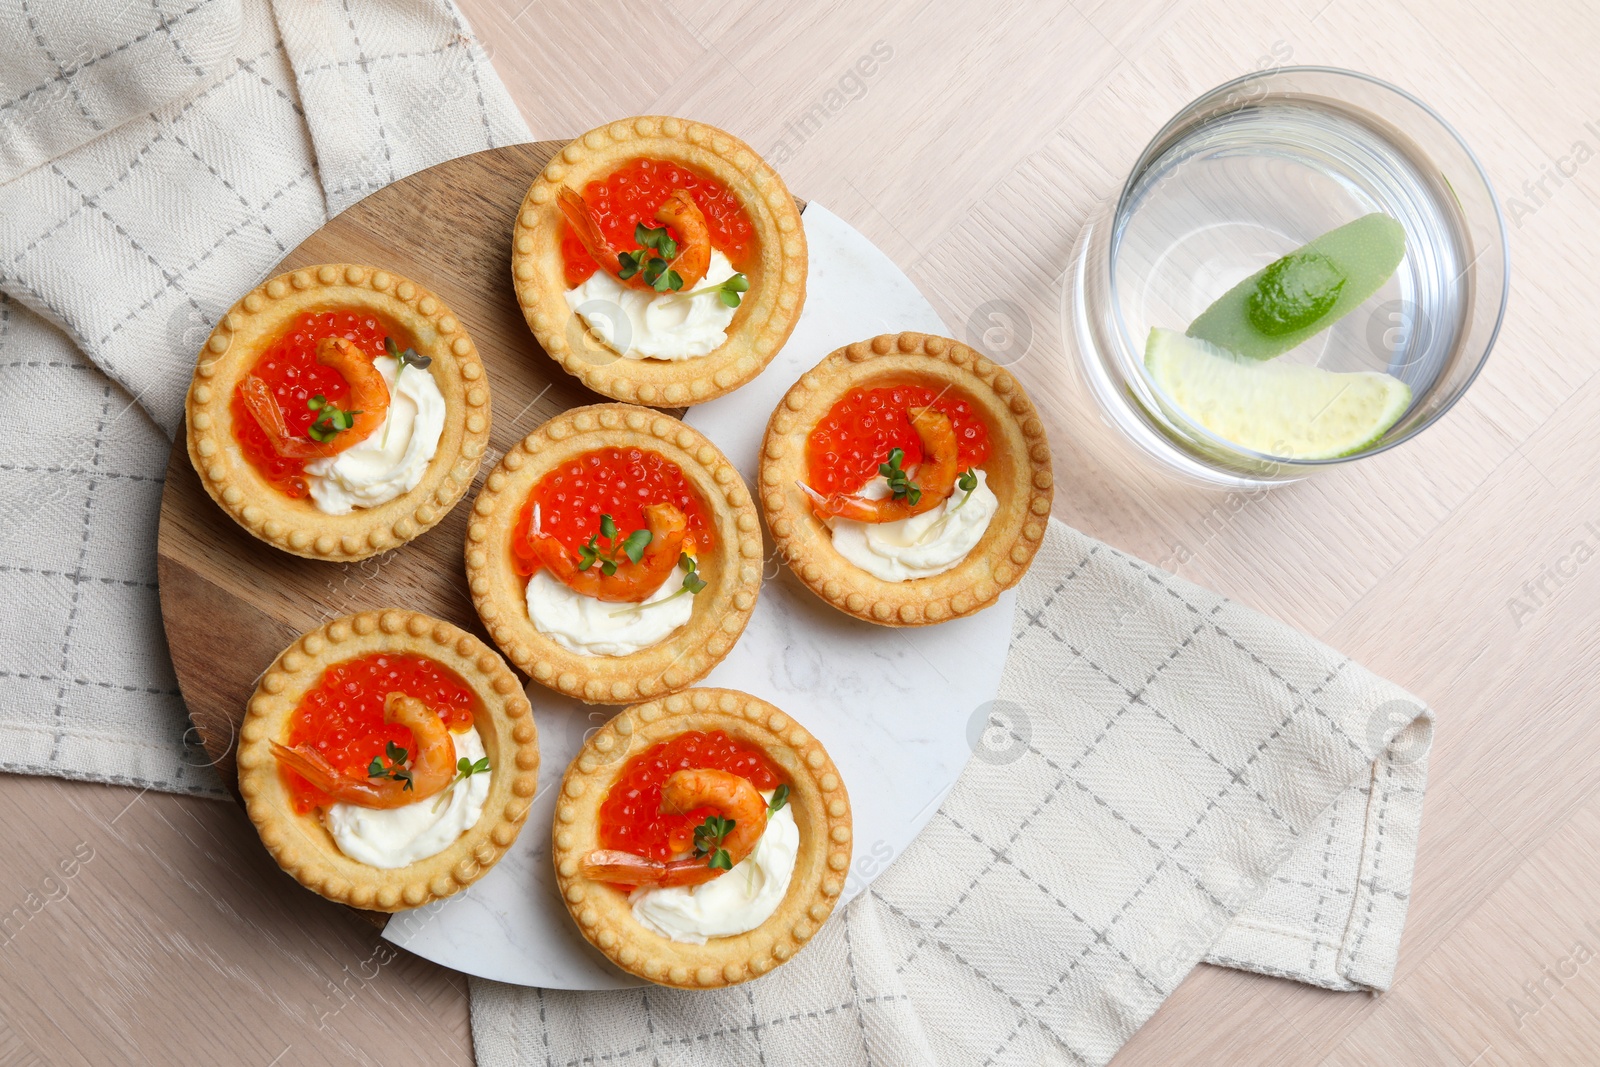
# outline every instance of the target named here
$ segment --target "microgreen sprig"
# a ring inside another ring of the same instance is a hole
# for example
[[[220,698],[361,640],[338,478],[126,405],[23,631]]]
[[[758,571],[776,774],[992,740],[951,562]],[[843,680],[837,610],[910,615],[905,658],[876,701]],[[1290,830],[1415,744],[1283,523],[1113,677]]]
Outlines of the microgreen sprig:
[[[374,757],[368,768],[369,777],[377,779],[391,780],[403,782],[403,790],[408,791],[413,789],[413,777],[411,769],[404,767],[409,755],[407,750],[390,740],[386,745],[385,753],[390,763],[385,766],[383,757]]]
[[[743,293],[748,291],[749,283],[745,275],[737,273],[718,284],[705,286],[686,292],[680,293],[671,300],[685,300],[708,293],[717,293],[721,303],[730,308],[737,308],[741,302]]]
[[[897,447],[890,450],[887,462],[879,465],[879,473],[886,478],[894,499],[904,499],[913,506],[920,502],[921,489],[911,480],[902,466],[904,455],[903,450]]]
[[[787,803],[789,792],[789,785],[780,783],[775,790],[768,806],[768,814],[769,818],[782,809]]]
[[[635,241],[640,246],[637,251],[618,253],[619,267],[618,276],[625,281],[642,272],[644,281],[658,292],[676,291],[682,288],[683,280],[680,274],[668,266],[677,257],[678,249],[665,227],[651,228],[640,222],[635,227]]]
[[[634,614],[646,608],[666,603],[684,594],[695,595],[704,589],[708,583],[698,576],[696,558],[685,553],[680,553],[679,565],[684,571],[684,577],[678,590],[660,600],[635,603],[617,611],[610,612],[608,617],[617,617],[627,614]]]
[[[412,347],[400,351],[392,338],[385,336],[384,345],[388,355],[396,360],[395,389],[397,390],[406,367],[414,366],[421,370],[427,369],[431,365],[432,357],[418,354]],[[386,448],[391,422],[386,419],[381,446]]]
[[[976,488],[978,483],[976,473],[969,468],[962,472],[957,481],[957,486],[964,491],[965,495],[956,508],[963,506]]]
[[[397,361],[396,382],[397,386],[401,375],[406,368],[414,366],[420,369],[426,369],[431,365],[432,357],[419,354],[414,349],[409,347],[404,350],[399,350],[392,338],[386,336],[384,340],[385,349],[388,355]]]
[[[619,564],[617,557],[619,552],[636,565],[653,538],[647,529],[637,529],[619,541],[618,530],[612,517],[608,514],[602,514],[599,534],[591,536],[588,543],[579,547],[578,571],[585,571],[598,564],[605,576],[614,575]],[[608,543],[606,547],[601,547],[599,541],[603,537]]]
[[[734,829],[736,821],[718,816],[708,816],[694,831],[694,857],[708,856],[707,866],[723,870],[731,870],[732,866],[731,858],[726,848],[722,847],[723,840]]]
[[[437,812],[456,785],[475,774],[488,772],[490,768],[488,757],[486,756],[474,761],[465,756],[457,760],[457,773],[441,793],[432,810]]]
[[[308,435],[314,440],[320,443],[331,441],[338,433],[352,429],[354,416],[361,414],[361,411],[346,411],[339,408],[322,394],[316,394],[306,400],[307,409],[318,413],[308,429]]]
[[[965,491],[962,499],[952,507],[947,507],[944,513],[924,531],[915,543],[919,545],[926,543],[931,537],[936,537],[948,522],[953,514],[965,506],[971,498],[978,484],[978,478],[973,468],[969,468],[960,474],[957,480],[957,487]]]

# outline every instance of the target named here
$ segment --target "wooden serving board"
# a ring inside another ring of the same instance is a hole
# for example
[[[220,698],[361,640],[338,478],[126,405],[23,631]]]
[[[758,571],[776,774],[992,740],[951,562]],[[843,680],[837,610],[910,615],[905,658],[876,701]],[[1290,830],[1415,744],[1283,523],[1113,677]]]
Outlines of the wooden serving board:
[[[188,457],[184,433],[179,434],[169,458],[161,509],[158,545],[159,593],[166,636],[182,695],[198,733],[225,784],[237,795],[235,744],[247,701],[270,662],[300,634],[342,614],[394,605],[425,612],[474,632],[493,648],[468,598],[462,560],[467,516],[477,492],[476,483],[442,522],[404,546],[359,562],[339,564],[303,559],[269,547],[243,530],[207,496]],[[492,437],[478,474],[479,483],[511,446],[544,421],[568,408],[606,400],[578,383],[545,354],[527,327],[510,284],[510,242],[513,220],[530,182],[566,141],[545,141],[496,149],[455,159],[394,182],[343,212],[290,252],[272,274],[328,261],[376,265],[413,279],[438,295],[468,328],[487,368],[492,400]]]

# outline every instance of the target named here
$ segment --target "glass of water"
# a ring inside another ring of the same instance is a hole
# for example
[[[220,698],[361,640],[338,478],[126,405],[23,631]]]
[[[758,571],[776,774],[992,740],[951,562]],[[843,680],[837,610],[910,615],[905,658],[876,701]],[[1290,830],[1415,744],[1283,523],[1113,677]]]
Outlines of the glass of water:
[[[1296,480],[1315,470],[1389,449],[1422,431],[1459,400],[1485,362],[1501,324],[1508,290],[1508,256],[1500,207],[1481,165],[1451,127],[1420,100],[1375,78],[1330,68],[1294,67],[1249,75],[1219,86],[1180,111],[1145,148],[1118,195],[1081,232],[1063,302],[1063,327],[1078,349],[1081,374],[1108,420],[1147,457],[1190,480],[1240,489]]]

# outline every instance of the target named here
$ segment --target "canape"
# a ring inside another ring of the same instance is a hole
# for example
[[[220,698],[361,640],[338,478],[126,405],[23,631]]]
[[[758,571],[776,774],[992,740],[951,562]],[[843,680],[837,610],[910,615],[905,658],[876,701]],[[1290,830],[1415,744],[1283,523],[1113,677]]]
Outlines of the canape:
[[[625,709],[587,740],[564,777],[553,829],[553,859],[563,899],[584,937],[621,968],[656,983],[685,988],[725,987],[763,974],[793,957],[827,920],[844,889],[851,857],[852,828],[849,795],[822,744],[784,712],[749,694],[723,689],[696,689]]]
[[[1030,399],[1013,376],[959,341],[905,332],[860,342],[831,353],[792,387],[771,415],[764,438],[759,493],[780,557],[815,594],[841,610],[872,623],[894,626],[929,625],[982,610],[1023,577],[1044,537],[1053,495],[1051,457],[1043,425]]]
[[[691,405],[719,397],[757,375],[784,344],[800,315],[806,290],[807,248],[799,211],[779,175],[742,141],[716,128],[674,117],[646,116],[611,122],[572,141],[533,182],[520,208],[512,235],[513,286],[530,328],[548,355],[591,389],[616,399],[658,406]]]
[[[338,561],[357,560],[402,544],[440,521],[470,485],[487,442],[490,420],[489,385],[473,341],[448,306],[420,286],[386,270],[351,264],[324,264],[281,274],[249,292],[222,317],[200,352],[186,403],[188,453],[209,495],[248,532],[275,547],[305,557]]]
[[[338,618],[299,638],[265,671],[248,703],[238,752],[239,790],[263,842],[280,865],[306,887],[332,900],[372,910],[397,911],[450,895],[481,877],[510,847],[525,820],[537,783],[539,748],[531,708],[517,679],[493,651],[458,627],[416,612],[387,609]]]
[[[761,581],[762,545],[756,508],[738,472],[703,435],[665,414],[625,404],[604,404],[570,410],[542,425],[507,453],[484,483],[469,520],[465,560],[471,596],[485,627],[512,663],[543,685],[591,703],[624,703],[685,688],[703,676],[731,650],[754,609]]]

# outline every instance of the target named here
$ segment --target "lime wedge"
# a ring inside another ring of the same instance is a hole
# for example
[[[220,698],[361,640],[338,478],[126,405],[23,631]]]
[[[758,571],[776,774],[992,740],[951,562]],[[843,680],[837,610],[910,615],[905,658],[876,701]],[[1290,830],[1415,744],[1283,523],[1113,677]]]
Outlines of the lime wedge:
[[[1315,367],[1253,360],[1172,330],[1153,328],[1147,342],[1145,363],[1156,383],[1189,417],[1213,433],[1233,443],[1267,455],[1299,460],[1328,459],[1355,453],[1376,442],[1408,410],[1412,391],[1401,380],[1380,372],[1335,373]]]
[[[1405,253],[1404,226],[1384,213],[1372,213],[1326,233],[1247,278],[1219,298],[1188,326],[1187,334],[1256,360],[1270,359],[1298,345],[1329,326],[1374,294],[1394,272]]]

